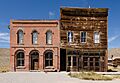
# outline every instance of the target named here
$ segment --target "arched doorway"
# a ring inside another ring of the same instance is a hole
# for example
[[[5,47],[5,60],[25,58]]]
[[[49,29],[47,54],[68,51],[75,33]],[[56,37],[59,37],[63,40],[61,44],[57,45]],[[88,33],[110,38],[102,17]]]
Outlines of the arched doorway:
[[[36,51],[32,51],[30,54],[30,70],[38,70],[39,68],[39,55],[38,51],[34,50]]]
[[[45,68],[52,67],[53,65],[53,52],[51,51],[46,51],[45,54]]]

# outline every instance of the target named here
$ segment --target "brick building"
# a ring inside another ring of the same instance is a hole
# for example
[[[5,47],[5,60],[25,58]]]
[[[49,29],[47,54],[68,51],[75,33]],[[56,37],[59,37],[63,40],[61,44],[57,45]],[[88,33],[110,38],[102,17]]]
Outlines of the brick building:
[[[10,25],[10,63],[11,71],[36,71],[34,70],[41,71],[59,71],[60,67],[59,62],[60,51],[59,44],[60,39],[59,38],[59,24],[58,20],[11,20]]]
[[[60,20],[11,20],[10,25],[10,57],[11,71],[80,71],[84,70],[89,71],[107,71],[107,62],[108,54],[107,55],[108,48],[107,50],[108,45],[107,40],[108,40],[107,35],[108,31],[107,33],[108,28],[107,27],[108,9],[106,8],[70,8],[64,7],[60,9]]]

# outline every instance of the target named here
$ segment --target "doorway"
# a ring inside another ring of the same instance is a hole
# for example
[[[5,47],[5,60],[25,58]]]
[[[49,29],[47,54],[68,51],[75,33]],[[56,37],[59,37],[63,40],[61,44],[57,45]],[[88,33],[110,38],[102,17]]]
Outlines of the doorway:
[[[38,70],[39,68],[39,53],[37,51],[33,51],[32,53],[31,51],[30,58],[30,70]]]
[[[66,71],[66,49],[60,49],[60,71]]]

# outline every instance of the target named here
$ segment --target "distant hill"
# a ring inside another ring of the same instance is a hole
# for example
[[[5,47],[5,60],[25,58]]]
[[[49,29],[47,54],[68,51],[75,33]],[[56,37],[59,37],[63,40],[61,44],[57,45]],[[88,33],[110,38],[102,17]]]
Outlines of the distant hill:
[[[120,57],[120,48],[111,48],[110,50],[109,48],[108,54],[108,58],[111,58],[112,54],[114,58],[115,57]]]
[[[7,66],[9,66],[10,56],[10,52],[9,48],[0,48],[0,67]]]

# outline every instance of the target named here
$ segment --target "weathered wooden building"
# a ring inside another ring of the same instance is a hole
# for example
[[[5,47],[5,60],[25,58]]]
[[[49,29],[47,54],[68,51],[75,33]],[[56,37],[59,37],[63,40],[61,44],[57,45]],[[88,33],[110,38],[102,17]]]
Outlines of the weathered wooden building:
[[[108,52],[107,48],[108,46],[107,42],[108,38],[107,32],[108,28],[108,9],[106,8],[72,8],[62,7],[60,10],[60,43],[61,41],[60,60],[60,68],[61,70],[72,71],[80,71],[84,70],[91,71],[89,70],[96,71],[107,71],[107,60],[108,56],[107,52]]]

